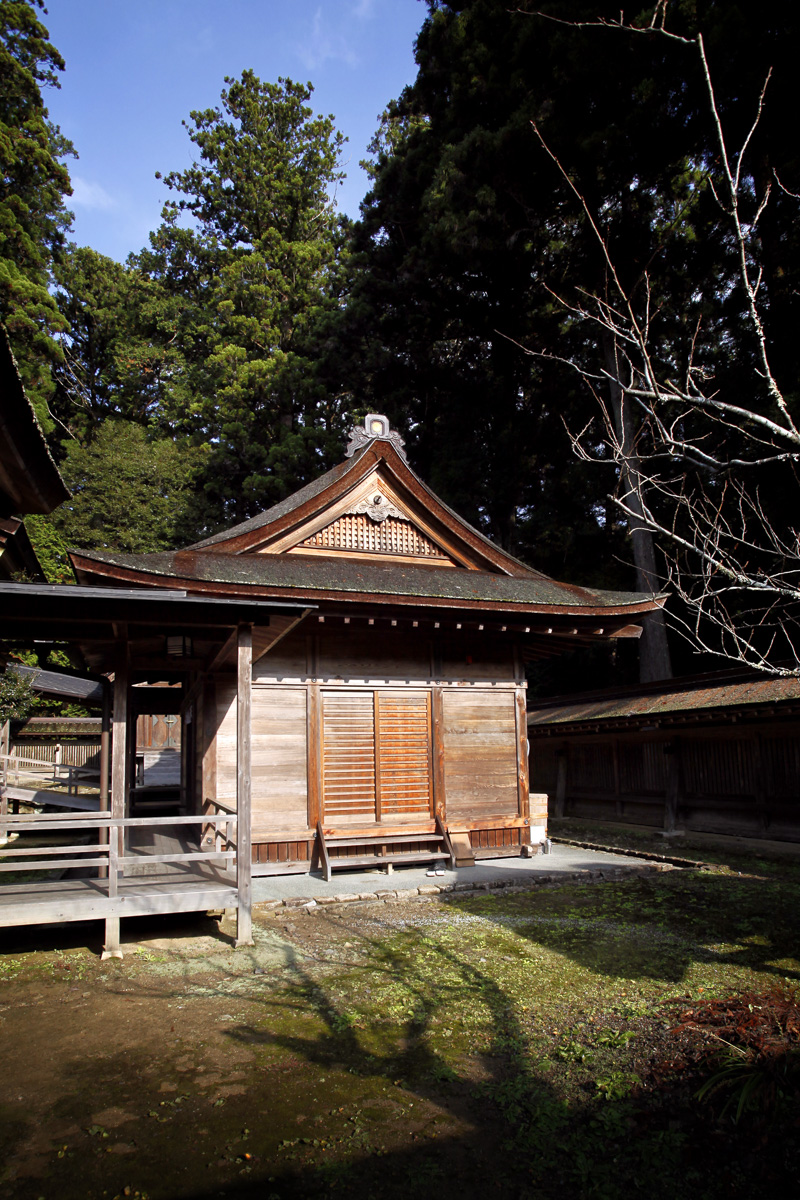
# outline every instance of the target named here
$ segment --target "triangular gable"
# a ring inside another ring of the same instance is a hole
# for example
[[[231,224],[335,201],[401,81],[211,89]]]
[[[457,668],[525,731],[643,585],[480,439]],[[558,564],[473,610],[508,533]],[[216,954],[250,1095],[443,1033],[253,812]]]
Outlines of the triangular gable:
[[[389,429],[387,418],[371,414],[363,428],[354,429],[348,452],[352,457],[291,497],[247,522],[199,543],[188,549],[219,554],[257,554],[337,557],[437,565],[543,579],[547,578],[501,550],[446,506],[407,465],[400,436]]]
[[[380,463],[368,475],[342,496],[325,505],[311,517],[284,535],[253,548],[252,552],[280,554],[286,553],[328,557],[342,555],[350,559],[383,558],[393,561],[429,562],[439,566],[474,567],[473,557],[452,543],[454,539],[443,539],[419,505],[401,489]]]

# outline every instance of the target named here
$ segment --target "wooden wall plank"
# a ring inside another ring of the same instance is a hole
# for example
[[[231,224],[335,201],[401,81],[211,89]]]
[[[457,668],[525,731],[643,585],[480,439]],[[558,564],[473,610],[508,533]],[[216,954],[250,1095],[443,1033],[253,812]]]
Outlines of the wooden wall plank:
[[[446,795],[446,818],[448,825],[459,821],[491,816],[519,816],[519,764],[516,697],[514,692],[477,691],[457,692],[445,690],[442,694],[445,791]]]

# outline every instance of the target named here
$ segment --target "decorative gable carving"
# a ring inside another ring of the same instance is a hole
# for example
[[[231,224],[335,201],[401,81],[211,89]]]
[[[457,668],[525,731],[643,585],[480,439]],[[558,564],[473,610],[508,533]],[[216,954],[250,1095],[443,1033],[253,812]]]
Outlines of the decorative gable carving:
[[[409,518],[381,492],[372,491],[369,496],[365,497],[349,508],[348,512],[355,514],[366,514],[373,522],[380,523],[391,517],[401,520],[409,520]]]

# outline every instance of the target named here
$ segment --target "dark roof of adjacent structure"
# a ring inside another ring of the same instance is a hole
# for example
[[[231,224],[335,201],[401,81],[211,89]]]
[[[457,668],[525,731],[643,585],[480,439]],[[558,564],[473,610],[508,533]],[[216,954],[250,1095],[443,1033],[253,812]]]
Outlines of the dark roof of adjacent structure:
[[[28,680],[35,691],[41,694],[62,699],[66,699],[90,706],[103,705],[103,685],[97,680],[25,665],[18,663],[11,663],[10,668],[19,676]]]
[[[0,579],[10,580],[23,574],[33,580],[44,581],[45,577],[30,540],[23,521],[18,517],[0,516]]]
[[[577,695],[557,697],[537,702],[529,707],[528,726],[533,731],[543,727],[584,725],[587,729],[599,722],[618,722],[632,725],[674,715],[779,705],[800,701],[800,678],[796,676],[771,676],[751,671],[733,670],[653,683],[636,688],[610,689]]]
[[[73,561],[79,573],[85,556],[96,573],[101,563],[130,573],[140,581],[145,574],[150,585],[163,582],[201,583],[210,587],[223,586],[240,594],[268,590],[271,595],[299,596],[352,599],[380,596],[397,600],[416,600],[460,608],[475,605],[503,608],[513,605],[524,611],[557,609],[567,614],[619,609],[648,610],[653,607],[651,598],[635,592],[596,591],[565,584],[544,577],[512,576],[479,571],[385,563],[343,562],[334,558],[311,562],[299,556],[248,554],[215,554],[190,550],[142,555],[105,552],[73,552]]]
[[[273,615],[300,616],[314,606],[252,596],[224,599],[203,595],[189,595],[184,590],[10,583],[0,581],[0,610],[3,616],[0,638],[47,637],[55,640],[77,636],[99,639],[115,623],[124,622],[156,629],[205,627],[230,629],[241,621],[267,626]]]
[[[72,737],[99,738],[102,730],[102,720],[98,717],[71,717],[67,718],[37,717],[30,717],[16,728],[14,734],[14,738]]]
[[[5,328],[0,325],[0,515],[7,516],[31,513],[49,513],[70,496],[47,446],[32,406],[26,396]]]

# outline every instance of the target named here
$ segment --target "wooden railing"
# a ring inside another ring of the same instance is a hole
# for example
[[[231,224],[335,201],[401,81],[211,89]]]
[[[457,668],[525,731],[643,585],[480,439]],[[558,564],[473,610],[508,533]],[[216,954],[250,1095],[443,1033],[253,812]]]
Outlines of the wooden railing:
[[[14,785],[20,787],[27,783],[46,782],[66,784],[67,794],[77,794],[79,786],[95,788],[99,786],[99,770],[78,765],[31,758],[12,754],[0,754],[0,787]]]
[[[0,847],[0,873],[47,870],[81,867],[100,867],[101,884],[107,888],[109,898],[117,895],[120,875],[124,877],[125,867],[173,863],[186,864],[204,861],[226,862],[236,859],[235,838],[236,815],[228,813],[214,815],[131,818],[117,818],[107,813],[95,814],[52,814],[3,814],[2,822],[8,834],[74,832],[98,829],[98,839],[91,843],[76,843],[53,847]],[[124,831],[135,827],[162,828],[180,825],[215,826],[215,850],[159,854],[125,854],[124,849]]]

